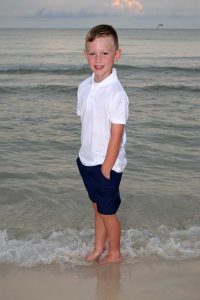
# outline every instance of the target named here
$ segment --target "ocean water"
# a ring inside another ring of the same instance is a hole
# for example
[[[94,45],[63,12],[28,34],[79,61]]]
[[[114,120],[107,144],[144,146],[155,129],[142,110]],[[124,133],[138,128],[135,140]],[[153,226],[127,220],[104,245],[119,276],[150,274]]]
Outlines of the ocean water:
[[[12,263],[28,267],[55,262],[79,265],[84,263],[83,257],[92,247],[94,233],[93,212],[77,170],[75,162],[80,145],[80,121],[76,114],[76,95],[78,83],[90,75],[90,71],[82,54],[86,30],[11,30],[1,29],[0,34],[0,263]],[[200,257],[200,134],[200,30],[119,30],[120,45],[123,50],[123,56],[116,66],[121,81],[129,96],[130,104],[130,114],[127,126],[127,154],[128,164],[123,176],[121,187],[122,203],[118,213],[122,226],[122,252],[128,263],[154,256],[163,259],[181,260]]]

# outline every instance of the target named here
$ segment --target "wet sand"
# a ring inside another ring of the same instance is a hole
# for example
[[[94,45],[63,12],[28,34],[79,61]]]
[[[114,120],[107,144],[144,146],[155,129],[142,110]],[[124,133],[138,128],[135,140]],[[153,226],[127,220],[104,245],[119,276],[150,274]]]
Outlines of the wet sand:
[[[200,261],[198,260],[193,261],[177,262],[160,262],[156,261],[140,262],[133,264],[122,263],[105,265],[98,265],[96,262],[88,266],[64,266],[63,268],[59,265],[42,266],[31,268],[21,268],[11,265],[0,265],[0,288],[1,300],[64,300],[68,299],[83,300],[104,300],[108,299],[127,300],[180,300],[200,300]]]

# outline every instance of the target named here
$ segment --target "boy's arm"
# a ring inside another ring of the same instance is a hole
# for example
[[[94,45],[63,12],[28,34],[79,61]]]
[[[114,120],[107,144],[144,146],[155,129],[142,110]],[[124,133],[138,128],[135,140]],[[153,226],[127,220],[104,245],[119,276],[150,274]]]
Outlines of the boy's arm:
[[[112,168],[115,163],[118,156],[121,143],[121,141],[124,129],[125,124],[117,124],[111,123],[111,136],[109,142],[107,151],[105,159],[102,165],[101,171],[106,178],[110,179],[110,172]]]

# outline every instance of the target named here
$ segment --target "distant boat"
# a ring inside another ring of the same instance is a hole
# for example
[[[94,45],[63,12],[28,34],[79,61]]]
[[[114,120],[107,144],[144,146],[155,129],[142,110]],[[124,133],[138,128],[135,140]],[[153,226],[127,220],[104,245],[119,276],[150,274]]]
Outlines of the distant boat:
[[[158,24],[156,28],[157,29],[159,29],[165,25],[161,24]]]

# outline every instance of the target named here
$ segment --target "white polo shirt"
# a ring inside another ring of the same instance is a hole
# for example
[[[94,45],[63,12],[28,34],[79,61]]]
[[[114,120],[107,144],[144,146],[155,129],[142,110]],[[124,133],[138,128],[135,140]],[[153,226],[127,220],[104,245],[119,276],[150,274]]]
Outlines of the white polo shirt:
[[[79,153],[79,157],[82,163],[86,166],[93,166],[103,163],[106,155],[110,136],[111,123],[120,124],[126,124],[128,117],[128,97],[118,79],[116,69],[112,69],[112,74],[100,82],[96,83],[94,80],[94,74],[87,79],[81,82],[78,88],[78,96],[77,113],[81,118],[82,127],[81,136],[81,147]],[[112,169],[117,172],[122,172],[127,164],[125,153],[126,133],[124,129],[118,157]]]

